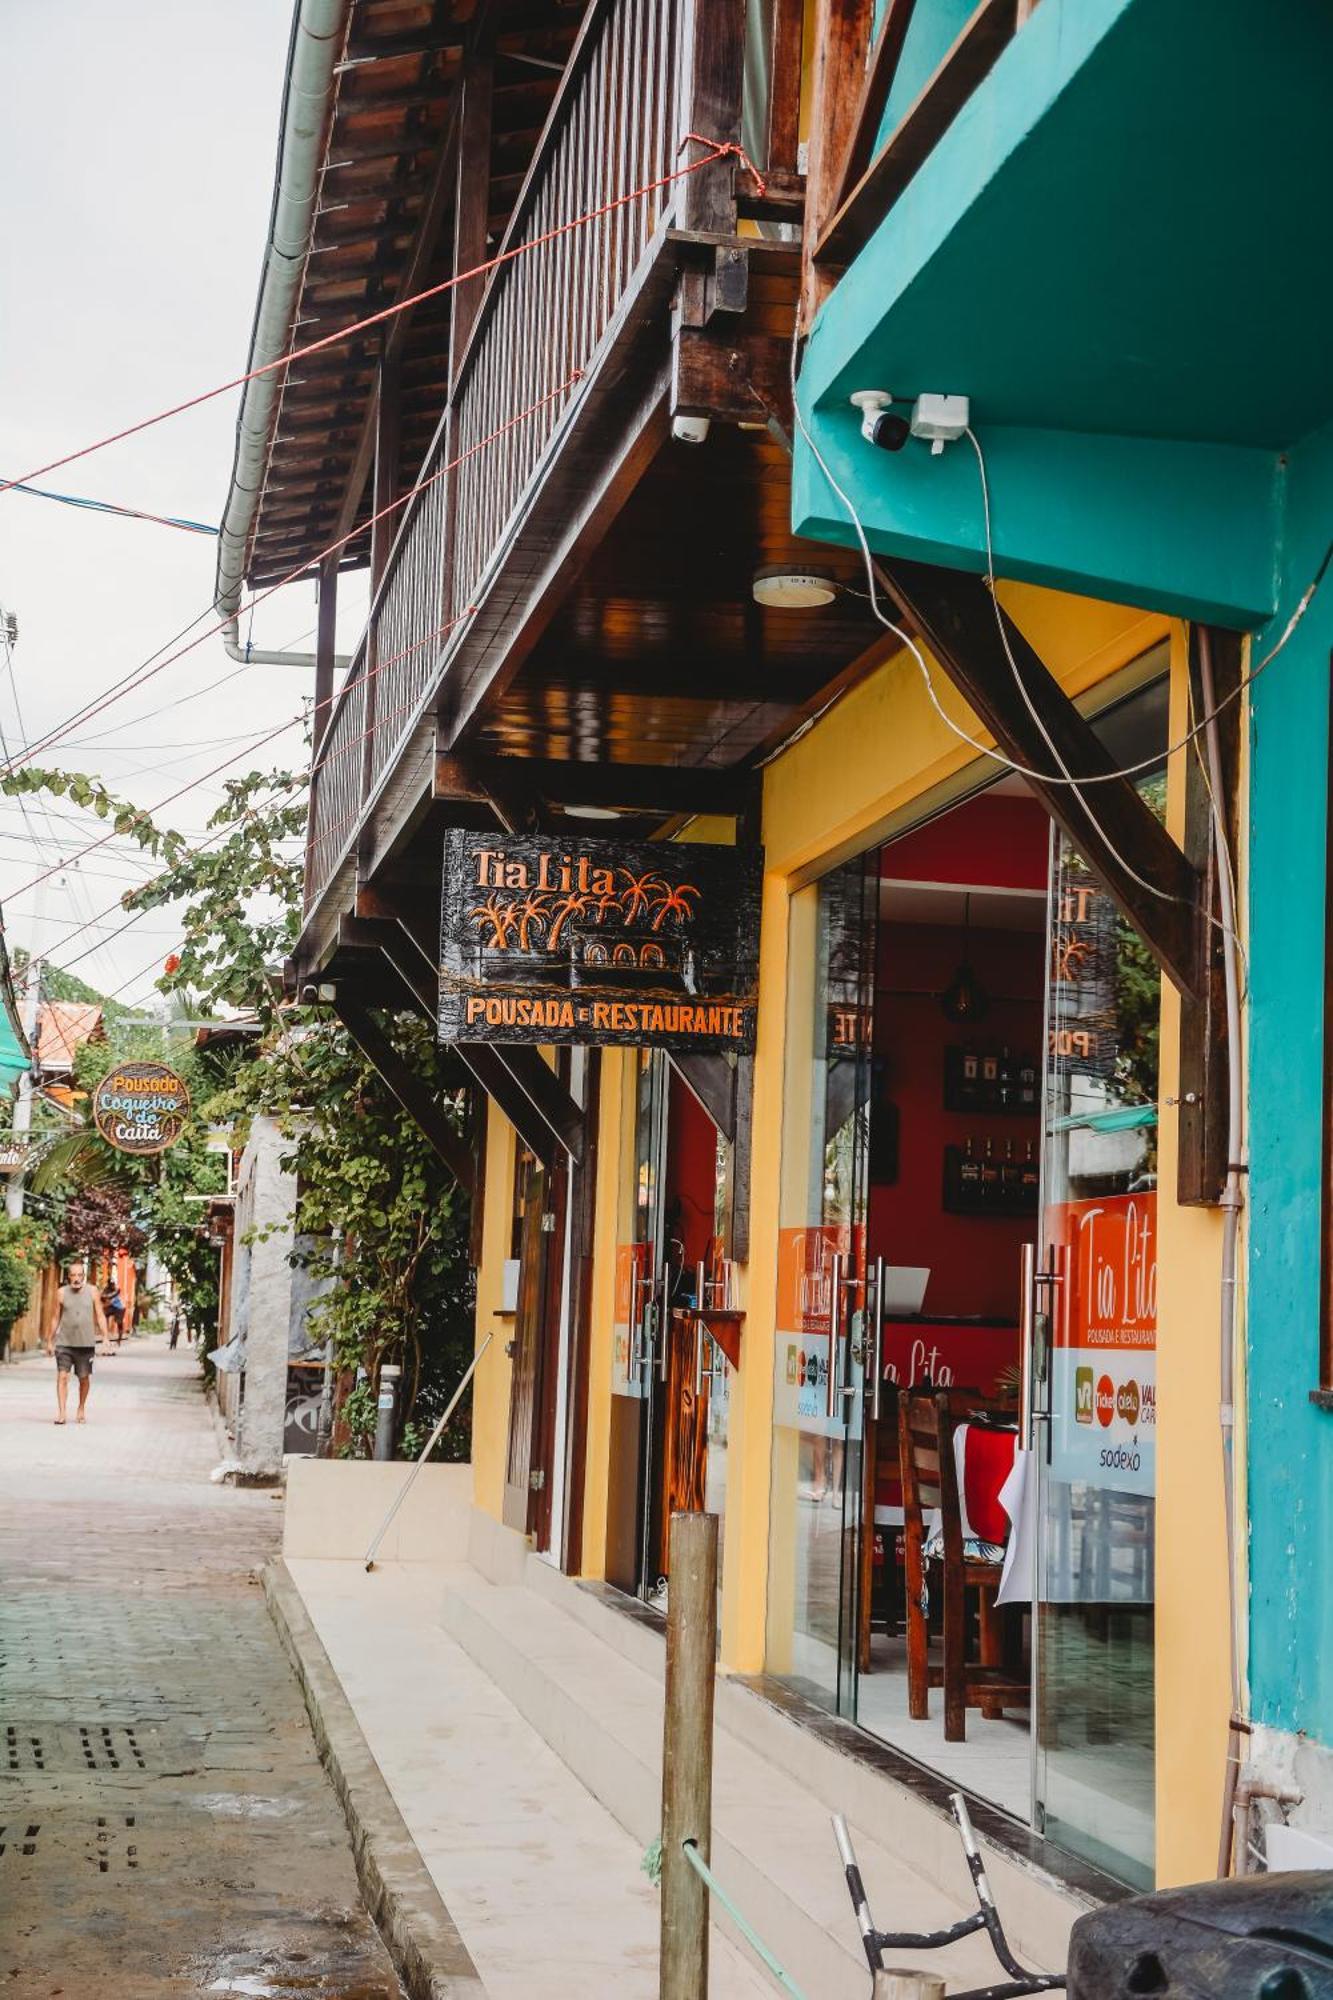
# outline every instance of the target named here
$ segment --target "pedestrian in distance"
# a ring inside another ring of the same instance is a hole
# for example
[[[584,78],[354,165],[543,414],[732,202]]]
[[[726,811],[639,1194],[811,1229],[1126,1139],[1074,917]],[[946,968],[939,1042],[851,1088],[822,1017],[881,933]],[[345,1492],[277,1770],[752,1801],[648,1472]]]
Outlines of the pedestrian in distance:
[[[77,1375],[79,1390],[76,1422],[83,1425],[90,1389],[94,1355],[99,1339],[106,1336],[106,1318],[96,1289],[88,1284],[84,1260],[75,1257],[66,1267],[67,1282],[59,1290],[57,1308],[46,1342],[47,1352],[55,1355],[57,1367],[57,1426],[65,1425],[70,1373]]]
[[[184,1315],[181,1307],[178,1302],[173,1309],[168,1347],[172,1350],[176,1349],[181,1334],[184,1329]]]
[[[108,1340],[114,1332],[114,1351],[118,1350],[123,1339],[126,1313],[124,1300],[114,1280],[109,1280],[104,1287],[101,1296],[101,1302],[108,1331]]]

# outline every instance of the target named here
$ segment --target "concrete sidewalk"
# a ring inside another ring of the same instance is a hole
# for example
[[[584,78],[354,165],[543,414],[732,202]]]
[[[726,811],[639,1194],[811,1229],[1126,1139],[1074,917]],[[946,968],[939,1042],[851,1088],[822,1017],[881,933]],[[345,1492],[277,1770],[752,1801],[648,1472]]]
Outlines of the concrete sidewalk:
[[[414,1842],[493,2000],[587,2000],[587,1995],[616,1994],[616,2000],[657,2000],[659,1892],[641,1871],[642,1850],[440,1625],[438,1612],[450,1570],[427,1562],[378,1566],[369,1576],[359,1562],[290,1559],[286,1567]],[[756,2000],[777,1988],[714,1929],[709,2000]]]
[[[266,1609],[256,1572],[275,1551],[283,1509],[271,1494],[211,1484],[219,1449],[193,1352],[138,1338],[96,1365],[87,1425],[55,1427],[54,1364],[41,1354],[0,1367],[0,1916],[4,1992],[18,2000],[173,2000],[210,1993],[392,2000],[402,1991],[385,1947],[362,1906],[345,1823],[317,1756],[296,1684]]]

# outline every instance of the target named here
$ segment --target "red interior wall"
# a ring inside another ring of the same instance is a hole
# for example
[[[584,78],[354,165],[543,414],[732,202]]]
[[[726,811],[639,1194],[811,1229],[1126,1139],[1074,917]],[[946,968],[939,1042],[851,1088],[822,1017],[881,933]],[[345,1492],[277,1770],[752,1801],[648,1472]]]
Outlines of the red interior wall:
[[[1034,1236],[1035,1220],[951,1215],[942,1208],[944,1146],[991,1138],[1001,1159],[1011,1138],[1018,1157],[1039,1135],[1038,1117],[947,1112],[944,1108],[944,1051],[952,1044],[1039,1054],[1044,943],[1042,935],[972,928],[968,948],[973,970],[990,997],[989,1011],[976,1028],[962,1028],[944,1018],[937,995],[946,987],[960,960],[961,936],[954,928],[885,923],[880,928],[874,1035],[875,1055],[883,1065],[883,1092],[897,1106],[899,1117],[898,1179],[890,1185],[872,1185],[869,1194],[869,1253],[892,1263],[932,1268],[922,1312],[928,1315],[1016,1318],[1020,1245]],[[989,855],[985,879],[994,879]]]
[[[690,1272],[705,1255],[714,1232],[717,1128],[676,1074],[671,1073],[666,1180],[666,1203],[670,1232],[685,1244],[685,1269]]]
[[[1010,889],[1031,889],[1044,893],[1047,885],[1050,823],[1042,806],[1030,796],[985,794],[954,809],[884,846],[881,856],[881,873],[885,878]]]

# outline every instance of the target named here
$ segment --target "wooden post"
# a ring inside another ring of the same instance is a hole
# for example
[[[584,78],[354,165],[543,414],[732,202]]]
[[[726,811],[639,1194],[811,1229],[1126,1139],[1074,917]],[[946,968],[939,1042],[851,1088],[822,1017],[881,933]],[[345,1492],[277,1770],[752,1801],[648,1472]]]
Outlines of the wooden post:
[[[874,1973],[873,1978],[872,2000],[945,2000],[946,1982],[942,1976],[903,1968],[888,1968]]]
[[[331,713],[336,645],[336,606],[338,575],[338,556],[332,555],[322,559],[318,576],[315,696],[312,724],[312,764],[317,762]]]
[[[663,1749],[660,2000],[697,2000],[708,1991],[709,1893],[683,1852],[683,1842],[693,1841],[702,1860],[710,1859],[718,1526],[716,1515],[677,1512],[671,1518],[669,1540],[669,1585]]]

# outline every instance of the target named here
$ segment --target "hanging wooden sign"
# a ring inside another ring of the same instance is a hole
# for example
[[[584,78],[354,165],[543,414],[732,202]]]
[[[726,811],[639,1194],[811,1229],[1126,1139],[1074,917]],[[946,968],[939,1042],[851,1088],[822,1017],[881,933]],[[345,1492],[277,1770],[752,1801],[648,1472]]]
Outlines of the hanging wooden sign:
[[[30,1143],[26,1137],[16,1136],[0,1140],[0,1176],[9,1176],[23,1171],[27,1161]]]
[[[165,1064],[150,1061],[120,1062],[102,1078],[93,1093],[93,1113],[96,1129],[105,1142],[120,1151],[138,1155],[154,1155],[166,1150],[180,1139],[190,1114],[190,1097],[184,1081]]]
[[[753,1052],[757,1001],[761,852],[755,848],[568,838],[496,838],[452,829],[445,835],[439,1025],[441,1041],[662,1047],[681,1050]]]

